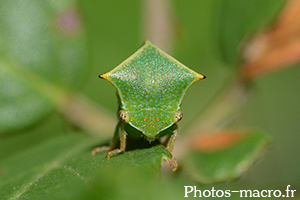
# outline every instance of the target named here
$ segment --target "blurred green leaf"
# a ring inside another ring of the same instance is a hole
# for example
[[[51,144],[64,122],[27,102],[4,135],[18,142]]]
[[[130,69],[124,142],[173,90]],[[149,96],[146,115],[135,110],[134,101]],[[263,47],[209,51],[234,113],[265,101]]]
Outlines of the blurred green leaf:
[[[202,72],[210,78],[209,74],[204,71],[210,71],[211,66],[216,70],[214,65],[235,67],[238,60],[238,53],[241,42],[256,31],[269,25],[275,17],[286,1],[282,0],[275,1],[271,0],[255,0],[251,1],[229,0],[188,0],[186,1],[174,0],[176,12],[180,24],[179,35],[175,52],[179,54],[174,57],[181,61],[189,67],[196,67],[195,69]],[[217,76],[217,72],[212,75]]]
[[[155,177],[156,181],[159,176],[161,161],[164,158],[172,159],[172,155],[167,151],[165,147],[159,145],[148,149],[129,151],[113,157],[109,160],[105,159],[106,152],[99,153],[94,157],[91,156],[91,151],[90,147],[97,144],[98,139],[85,137],[81,135],[72,134],[72,135],[61,137],[54,139],[23,152],[14,155],[0,162],[0,195],[2,199],[45,199],[45,196],[55,196],[55,193],[64,191],[65,187],[70,187],[71,193],[77,190],[83,189],[92,185],[91,181],[99,172],[103,172],[102,176],[106,174],[106,170],[111,169],[119,170],[124,165],[128,165],[131,169],[147,168],[151,177]],[[122,181],[121,174],[116,171]],[[116,178],[114,171],[110,171],[113,175]]]
[[[242,139],[231,146],[224,149],[217,149],[213,151],[193,150],[190,154],[186,156],[184,164],[185,164],[184,169],[187,174],[193,179],[199,182],[206,184],[219,182],[231,180],[238,178],[246,172],[252,167],[257,160],[268,146],[270,142],[270,137],[264,134],[260,133],[247,133],[249,134],[241,135]]]
[[[241,42],[252,34],[262,28],[265,28],[269,26],[276,16],[276,15],[286,2],[286,0],[279,0],[275,1],[271,0],[254,0],[250,1],[230,0],[223,0],[219,6],[219,10],[217,13],[216,21],[218,26],[216,31],[218,39],[214,40],[219,42],[219,46],[223,61],[230,66],[235,67],[238,60],[238,53],[241,46]]]
[[[156,175],[147,168],[141,168],[131,167],[127,164],[120,164],[120,167],[114,167],[106,169],[99,171],[92,181],[90,187],[83,188],[79,191],[74,191],[76,193],[71,196],[67,194],[68,190],[73,191],[71,187],[68,188],[60,194],[54,194],[54,197],[65,197],[60,199],[80,200],[85,199],[85,200],[106,199],[117,199],[115,200],[123,199],[138,200],[143,199],[147,200],[160,199],[182,199],[183,195],[182,186],[176,186],[171,182],[161,182]]]
[[[83,25],[76,7],[75,2],[71,0],[55,1],[23,0],[25,1],[11,0],[0,0],[0,6],[1,10],[0,17],[0,132],[4,132],[16,130],[29,126],[46,116],[52,109],[54,103],[58,103],[61,94],[55,92],[54,88],[64,88],[67,90],[73,89],[79,86],[86,74],[87,69],[85,65],[86,59],[84,34],[82,30]]]

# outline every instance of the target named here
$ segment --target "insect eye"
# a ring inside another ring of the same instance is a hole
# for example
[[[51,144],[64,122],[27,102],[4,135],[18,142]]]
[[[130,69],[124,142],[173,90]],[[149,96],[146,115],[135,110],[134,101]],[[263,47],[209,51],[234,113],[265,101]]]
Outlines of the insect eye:
[[[121,120],[128,123],[129,121],[129,116],[127,111],[121,110],[119,112],[119,116]]]
[[[178,122],[182,119],[183,115],[181,111],[179,111],[175,113],[174,120],[175,123]]]

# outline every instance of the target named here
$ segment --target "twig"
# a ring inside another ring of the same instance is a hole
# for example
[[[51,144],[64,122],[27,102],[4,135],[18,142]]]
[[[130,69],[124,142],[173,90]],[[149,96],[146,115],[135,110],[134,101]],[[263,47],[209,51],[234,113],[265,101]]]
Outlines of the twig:
[[[162,49],[165,51],[170,52],[171,48],[171,43],[174,31],[174,24],[172,20],[170,1],[168,0],[144,0],[143,3],[145,16],[144,14],[144,36],[153,43],[157,45]]]
[[[99,106],[97,106],[89,100],[82,95],[65,90],[51,83],[39,76],[21,67],[9,60],[1,56],[1,63],[2,69],[10,75],[21,81],[25,84],[32,89],[36,91],[42,96],[48,99],[53,103],[55,108],[71,122],[81,129],[86,131],[89,133],[103,136],[107,134],[107,136],[114,132],[114,128],[116,124],[115,118],[107,111]]]

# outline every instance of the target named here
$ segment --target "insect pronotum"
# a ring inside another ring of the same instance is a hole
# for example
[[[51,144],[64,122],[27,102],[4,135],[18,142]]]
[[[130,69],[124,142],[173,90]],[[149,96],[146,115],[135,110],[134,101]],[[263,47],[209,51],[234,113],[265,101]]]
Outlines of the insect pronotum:
[[[128,124],[140,132],[147,140],[151,141],[160,137],[162,132],[168,131],[171,135],[167,143],[166,148],[172,153],[175,142],[178,135],[177,130],[177,124],[182,118],[182,113],[180,108],[183,97],[187,89],[192,83],[205,78],[205,76],[194,71],[185,66],[163,51],[148,41],[146,41],[144,45],[135,53],[119,65],[110,71],[99,76],[101,78],[107,80],[116,87],[120,102],[118,133],[108,147],[100,147],[93,150],[92,155],[104,150],[110,150],[105,158],[109,159],[113,155],[126,150],[126,137],[131,134],[125,131],[125,125]],[[170,163],[173,167],[174,172],[177,167],[177,162],[174,156]],[[120,148],[114,149],[117,139],[120,139]]]

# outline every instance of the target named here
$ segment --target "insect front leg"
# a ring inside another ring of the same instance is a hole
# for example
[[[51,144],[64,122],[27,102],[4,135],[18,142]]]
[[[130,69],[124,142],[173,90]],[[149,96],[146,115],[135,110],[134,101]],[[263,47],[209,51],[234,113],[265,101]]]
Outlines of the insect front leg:
[[[94,156],[99,152],[112,150],[116,147],[119,139],[120,126],[120,122],[119,122],[116,127],[114,135],[108,146],[104,146],[98,147],[94,149],[93,150],[91,153],[92,156]]]
[[[168,141],[167,146],[168,147],[166,147],[169,152],[172,153],[175,143],[176,140],[178,136],[178,127],[176,123],[172,134]],[[171,167],[172,165],[173,167],[172,171],[176,171],[178,167],[178,164],[176,158],[173,156],[171,160],[168,160],[168,161]]]
[[[115,154],[120,153],[124,151],[125,151],[126,147],[126,138],[127,134],[125,130],[124,125],[125,125],[124,122],[120,122],[122,123],[119,123],[119,131],[120,145],[120,149],[115,149],[107,153],[106,159],[108,159],[109,160],[112,155]]]
[[[172,153],[175,143],[176,140],[178,136],[178,128],[176,125],[176,128],[173,132],[171,136],[168,141],[167,146],[168,151],[171,153]]]

